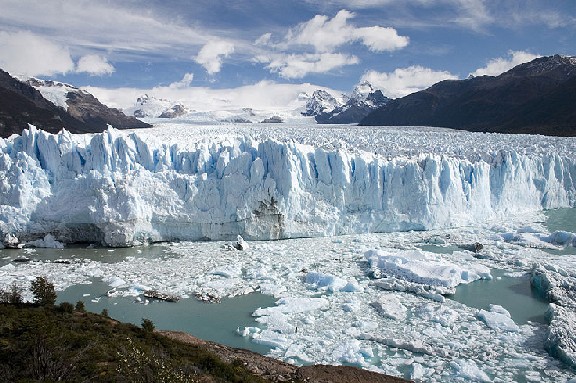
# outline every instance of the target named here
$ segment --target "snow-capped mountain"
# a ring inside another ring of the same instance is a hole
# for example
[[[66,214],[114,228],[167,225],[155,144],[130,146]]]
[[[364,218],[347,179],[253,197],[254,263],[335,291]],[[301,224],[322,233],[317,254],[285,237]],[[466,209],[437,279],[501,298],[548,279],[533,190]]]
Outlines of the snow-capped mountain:
[[[311,96],[305,95],[303,96],[307,98],[304,112],[302,112],[302,115],[307,116],[314,116],[314,117],[325,114],[329,114],[337,108],[341,107],[346,101],[342,96],[338,99],[331,94],[324,90],[315,90]]]
[[[109,124],[119,129],[124,128],[149,127],[149,125],[140,121],[133,117],[128,117],[118,110],[109,108],[101,103],[89,93],[67,84],[57,82],[34,79],[18,79],[5,72],[0,70],[0,136],[5,137],[15,133],[19,134],[31,124],[50,132],[59,132],[63,127],[71,132],[78,133],[100,132],[105,130]]]
[[[306,104],[305,110],[302,114],[306,116],[314,116],[317,123],[334,124],[342,124],[357,123],[374,110],[386,104],[389,100],[380,90],[376,90],[369,82],[365,81],[357,85],[350,95],[341,95],[338,99],[326,91],[320,90],[315,91]]]

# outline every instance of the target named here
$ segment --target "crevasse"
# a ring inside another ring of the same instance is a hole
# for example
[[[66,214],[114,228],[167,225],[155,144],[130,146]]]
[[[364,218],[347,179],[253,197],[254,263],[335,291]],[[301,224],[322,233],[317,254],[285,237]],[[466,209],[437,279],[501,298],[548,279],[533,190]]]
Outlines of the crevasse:
[[[0,140],[0,234],[14,233],[24,240],[32,240],[50,233],[63,242],[98,242],[110,246],[127,246],[146,241],[217,239],[233,239],[239,234],[248,239],[274,239],[359,233],[434,229],[466,225],[477,225],[512,215],[549,208],[574,206],[576,199],[576,160],[572,156],[553,153],[536,155],[520,154],[512,149],[499,151],[490,157],[476,160],[443,154],[423,153],[410,157],[337,149],[330,150],[294,142],[281,142],[270,139],[258,140],[248,137],[230,137],[219,139],[200,139],[196,142],[179,145],[144,139],[137,133],[122,133],[112,129],[97,135],[74,136],[65,131],[53,136],[32,126],[21,135]]]

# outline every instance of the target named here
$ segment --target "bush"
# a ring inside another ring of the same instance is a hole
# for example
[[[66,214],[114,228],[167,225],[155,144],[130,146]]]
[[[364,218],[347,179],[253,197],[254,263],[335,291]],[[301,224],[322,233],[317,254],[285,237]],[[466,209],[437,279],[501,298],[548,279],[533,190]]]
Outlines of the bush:
[[[78,312],[86,312],[85,305],[83,301],[78,301],[77,303],[76,301],[75,310]]]
[[[155,327],[152,321],[148,319],[143,318],[141,326],[145,333],[153,333],[155,328]]]
[[[105,307],[103,310],[102,308],[101,314],[102,316],[107,318],[109,317],[109,313],[107,309]]]
[[[54,306],[57,296],[55,292],[54,285],[48,281],[45,277],[37,277],[31,284],[31,290],[34,296],[34,303],[35,303],[41,306]]]
[[[73,313],[74,309],[74,307],[71,303],[67,302],[63,302],[58,306],[59,311],[66,313]]]

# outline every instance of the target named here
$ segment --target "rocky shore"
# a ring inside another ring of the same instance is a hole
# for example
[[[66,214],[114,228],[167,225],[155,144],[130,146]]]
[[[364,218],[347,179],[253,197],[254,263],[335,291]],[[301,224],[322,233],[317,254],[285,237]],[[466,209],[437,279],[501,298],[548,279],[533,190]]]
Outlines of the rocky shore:
[[[156,331],[165,336],[186,343],[203,347],[215,354],[225,362],[230,363],[239,361],[252,373],[272,382],[290,382],[297,381],[321,383],[352,383],[356,382],[391,383],[407,382],[406,380],[349,366],[336,366],[318,365],[298,367],[245,349],[238,349],[200,339],[184,332],[170,331]]]

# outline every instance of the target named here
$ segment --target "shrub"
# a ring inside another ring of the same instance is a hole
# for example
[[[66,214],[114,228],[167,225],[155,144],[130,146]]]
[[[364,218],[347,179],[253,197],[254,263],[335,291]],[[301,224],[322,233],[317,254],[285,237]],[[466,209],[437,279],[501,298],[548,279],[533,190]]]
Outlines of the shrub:
[[[73,313],[74,309],[74,307],[71,303],[67,302],[63,302],[58,306],[59,311],[66,313]]]
[[[141,326],[145,333],[153,333],[155,328],[155,327],[152,321],[148,319],[144,318],[143,317]]]
[[[78,301],[77,303],[76,301],[75,310],[78,312],[84,312],[86,311],[84,302],[82,301]]]
[[[41,306],[54,306],[57,296],[55,292],[54,285],[48,281],[45,277],[37,277],[31,284],[31,290],[34,296],[34,303],[35,303]]]
[[[103,310],[102,308],[101,314],[102,316],[107,318],[109,317],[109,313],[107,309],[105,307]]]

